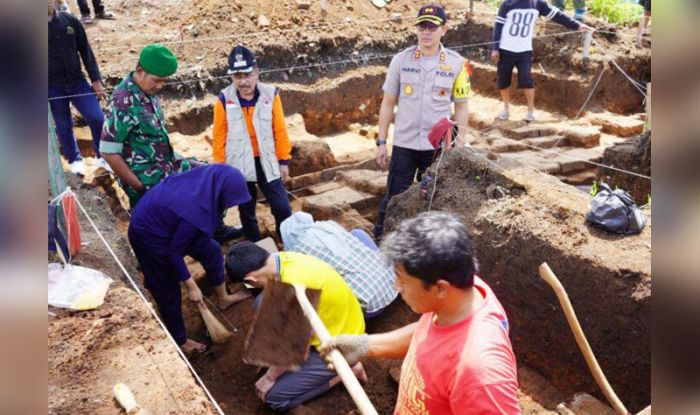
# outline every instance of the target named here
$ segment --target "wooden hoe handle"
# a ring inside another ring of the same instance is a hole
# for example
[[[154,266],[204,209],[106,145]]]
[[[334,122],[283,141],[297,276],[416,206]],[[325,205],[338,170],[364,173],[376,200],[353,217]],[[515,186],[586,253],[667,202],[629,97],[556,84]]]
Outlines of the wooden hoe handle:
[[[376,415],[378,414],[343,355],[337,349],[333,349],[329,354],[332,364],[362,415]],[[303,311],[317,336],[322,343],[333,339],[324,324],[307,298],[305,291],[306,287],[298,284],[294,284],[296,296]]]
[[[541,278],[549,284],[555,293],[563,309],[578,346],[583,354],[589,368],[598,385],[609,402],[617,413],[623,415],[628,415],[629,413],[611,387],[597,361],[580,325],[567,294],[563,286],[545,261],[538,267]]]

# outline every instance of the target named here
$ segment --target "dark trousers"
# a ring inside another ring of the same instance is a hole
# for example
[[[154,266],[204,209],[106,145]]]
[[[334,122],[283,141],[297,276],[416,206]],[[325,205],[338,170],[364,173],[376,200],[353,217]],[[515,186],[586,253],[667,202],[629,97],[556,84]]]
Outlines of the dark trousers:
[[[82,17],[83,16],[89,16],[91,13],[90,9],[88,5],[87,0],[77,0],[78,6]],[[96,15],[104,12],[104,7],[101,0],[92,0],[93,7]]]
[[[100,157],[99,144],[104,118],[104,114],[90,85],[85,80],[77,84],[63,87],[49,86],[49,98],[71,95],[88,94],[74,97],[50,100],[50,105],[61,149],[65,157],[69,163],[82,159],[76,141],[73,130],[73,121],[70,106],[71,102],[85,120],[91,131],[93,146],[96,157]]]
[[[387,205],[393,197],[405,191],[414,181],[420,181],[424,172],[432,163],[435,154],[435,150],[416,150],[394,146],[392,152],[387,183],[387,191],[380,205],[374,231],[375,239],[379,241],[383,233]]]
[[[133,227],[128,230],[129,241],[137,258],[139,265],[144,276],[144,285],[149,290],[155,301],[164,324],[177,343],[181,345],[186,342],[187,337],[182,310],[182,299],[180,283],[176,266],[172,263],[172,255],[168,250],[169,242]],[[223,257],[209,246],[213,241],[193,245],[188,248],[185,254],[191,256],[202,264],[214,264],[219,262],[218,266],[223,267]],[[217,286],[225,281],[220,273],[206,272],[206,278],[212,286]]]
[[[298,371],[289,371],[280,376],[276,381],[265,397],[265,402],[272,410],[283,412],[288,411],[324,393],[330,389],[329,382],[337,375],[335,371],[328,369],[328,363],[320,357],[317,351],[311,348],[307,359]]]
[[[278,179],[268,182],[263,171],[259,158],[255,157],[255,162],[257,185],[262,192],[271,209],[272,213],[275,218],[277,233],[279,234],[280,224],[292,214],[291,208],[286,190],[281,179]],[[252,198],[249,202],[238,206],[240,218],[246,240],[255,242],[261,239],[259,227],[256,215],[257,191],[256,186],[256,182],[247,182],[248,190]]]

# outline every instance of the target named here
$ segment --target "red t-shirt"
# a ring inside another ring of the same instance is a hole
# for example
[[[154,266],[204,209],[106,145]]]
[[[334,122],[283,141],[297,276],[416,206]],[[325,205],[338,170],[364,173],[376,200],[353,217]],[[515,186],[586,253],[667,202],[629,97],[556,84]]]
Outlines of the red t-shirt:
[[[521,414],[516,391],[518,387],[516,361],[508,335],[508,322],[505,312],[491,289],[479,278],[475,276],[475,286],[486,300],[478,309],[462,321],[446,326],[440,326],[433,322],[434,313],[423,314],[419,321],[402,368],[395,415],[437,415],[460,414],[468,415],[495,414]]]

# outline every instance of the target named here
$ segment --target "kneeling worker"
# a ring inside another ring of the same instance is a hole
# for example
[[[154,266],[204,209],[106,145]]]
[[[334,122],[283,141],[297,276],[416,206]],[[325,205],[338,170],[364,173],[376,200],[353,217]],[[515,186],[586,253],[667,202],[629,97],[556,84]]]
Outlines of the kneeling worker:
[[[350,288],[339,274],[328,264],[318,259],[304,254],[289,252],[270,253],[252,242],[246,241],[235,245],[229,251],[226,258],[226,270],[230,279],[235,282],[245,282],[256,288],[263,288],[269,280],[278,280],[290,284],[300,284],[309,288],[321,290],[318,308],[318,315],[332,336],[345,335],[362,335],[365,331],[365,323],[360,305]],[[320,343],[315,333],[310,342],[312,347],[307,360],[297,372],[286,372],[278,368],[272,367],[256,383],[257,395],[271,408],[278,411],[287,411],[325,392],[341,381],[336,372],[330,369],[315,349]],[[352,369],[360,379],[367,379],[362,365],[356,363]]]

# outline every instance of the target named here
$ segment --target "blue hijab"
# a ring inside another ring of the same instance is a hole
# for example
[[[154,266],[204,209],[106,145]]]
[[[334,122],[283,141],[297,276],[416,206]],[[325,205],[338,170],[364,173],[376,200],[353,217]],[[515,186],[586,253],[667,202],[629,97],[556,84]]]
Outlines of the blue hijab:
[[[209,236],[213,236],[214,232],[219,224],[220,216],[226,208],[247,202],[252,199],[247,189],[246,180],[240,171],[230,166],[218,163],[199,167],[184,173],[176,174],[168,177],[148,191],[144,198],[159,205],[188,222]],[[137,208],[142,204],[146,200],[141,200]]]

